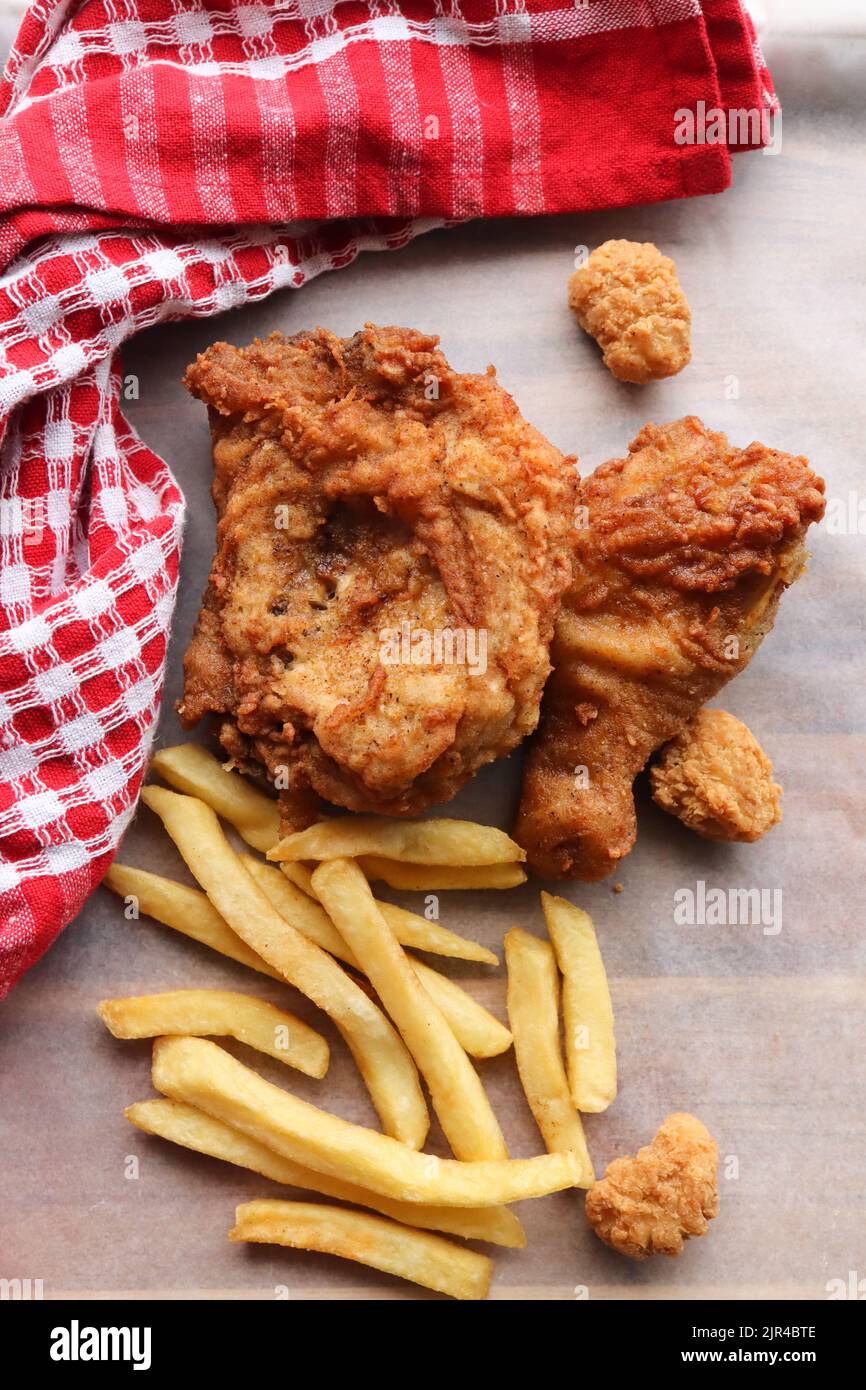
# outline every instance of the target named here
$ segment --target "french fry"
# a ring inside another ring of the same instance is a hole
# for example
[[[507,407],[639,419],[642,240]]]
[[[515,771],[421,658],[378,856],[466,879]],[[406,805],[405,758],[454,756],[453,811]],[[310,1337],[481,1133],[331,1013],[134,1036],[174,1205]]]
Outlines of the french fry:
[[[413,958],[411,964],[418,978],[445,1018],[459,1043],[472,1058],[483,1059],[501,1055],[512,1046],[511,1032],[502,1023],[456,982]]]
[[[524,883],[528,877],[520,863],[508,863],[483,866],[451,866],[414,864],[372,855],[359,856],[357,861],[370,881],[381,881],[398,890],[428,892],[446,890],[509,889]],[[280,866],[286,876],[309,895],[313,896],[311,884],[312,870],[302,861],[283,861]]]
[[[442,1013],[463,1048],[473,1057],[484,1058],[499,1055],[511,1046],[511,1035],[507,1028],[457,984],[413,957],[408,957],[418,977]],[[250,856],[242,858],[245,866],[272,904],[287,920],[320,946],[354,969],[364,973],[362,966],[319,903],[307,897],[276,868]]]
[[[527,874],[519,863],[500,863],[483,866],[457,866],[412,864],[375,855],[361,855],[358,860],[366,876],[372,881],[380,880],[397,890],[428,892],[435,891],[483,889],[510,889],[526,882]]]
[[[541,900],[547,926],[563,979],[563,1009],[565,1053],[571,1096],[576,1108],[585,1113],[602,1113],[617,1095],[617,1069],[613,1011],[606,973],[591,918],[565,899],[542,892]]]
[[[171,1037],[154,1040],[152,1081],[157,1092],[205,1111],[295,1162],[398,1200],[451,1207],[496,1206],[578,1186],[583,1176],[579,1159],[573,1152],[546,1154],[528,1159],[467,1162],[420,1153],[390,1137],[334,1116],[266,1081],[214,1043],[204,1039]]]
[[[366,1190],[352,1183],[327,1176],[283,1157],[219,1120],[181,1102],[160,1099],[136,1103],[126,1108],[124,1115],[137,1128],[187,1148],[253,1171],[276,1182],[369,1208],[397,1221],[470,1239],[480,1240],[508,1248],[524,1248],[526,1240],[522,1224],[508,1207],[450,1208],[395,1201]]]
[[[352,815],[319,822],[284,838],[268,852],[268,858],[276,861],[325,860],[372,855],[419,864],[468,866],[510,863],[525,860],[525,852],[502,831],[496,828],[447,818],[406,821],[366,815]]]
[[[138,911],[236,961],[268,977],[284,982],[284,977],[235,934],[202,891],[145,871],[114,863],[103,882],[122,897],[136,900]],[[512,1045],[510,1031],[458,984],[417,960],[412,961],[414,969],[446,1018],[462,1046],[472,1057],[485,1058],[500,1055]],[[307,914],[293,897],[290,906],[279,890],[283,876],[279,870],[252,856],[242,856],[243,862],[279,912],[318,945],[355,969],[361,969],[322,908],[314,902],[315,914]]]
[[[328,953],[322,950],[279,915],[255,883],[224,836],[214,811],[196,798],[150,786],[143,790],[142,799],[160,818],[188,866],[228,925],[254,950],[331,1017],[352,1052],[386,1132],[418,1149],[426,1137],[429,1119],[413,1059],[384,1015]]]
[[[313,874],[312,886],[341,935],[346,940],[373,985],[388,1014],[392,1018],[429,1087],[432,1103],[443,1131],[458,1159],[472,1161],[508,1158],[506,1144],[478,1074],[442,1014],[424,988],[376,904],[365,876],[354,861],[337,859],[320,864]]]
[[[379,909],[397,939],[402,945],[445,957],[497,966],[500,960],[493,952],[479,943],[459,936],[433,921],[393,904],[376,900]]]
[[[492,1262],[488,1257],[427,1232],[393,1222],[382,1217],[321,1204],[268,1200],[260,1200],[242,1204],[236,1209],[236,1224],[229,1234],[231,1241],[273,1244],[336,1255],[391,1274],[458,1299],[471,1300],[487,1298],[492,1272]]]
[[[578,1155],[584,1170],[583,1186],[592,1186],[594,1176],[581,1121],[571,1099],[560,1049],[558,1005],[558,977],[553,949],[549,944],[516,927],[507,933],[504,942],[508,976],[508,1009],[518,1070],[525,1095],[549,1152],[572,1150]]]
[[[281,872],[292,882],[310,897],[315,898],[312,886],[312,869],[302,862],[286,862],[279,865]]]
[[[136,912],[144,914],[233,960],[271,978],[284,981],[283,975],[247,946],[228,925],[213,906],[205,893],[152,873],[115,862],[109,869],[103,881],[107,887],[124,899],[135,900]]]
[[[97,1011],[113,1036],[125,1039],[150,1038],[163,1035],[229,1036],[312,1077],[321,1078],[326,1074],[329,1062],[329,1049],[327,1040],[299,1019],[260,999],[234,992],[205,989],[191,989],[144,996],[107,999],[99,1003]]]
[[[396,938],[402,945],[451,958],[496,965],[500,962],[494,953],[479,943],[462,937],[442,927],[436,922],[392,904],[376,899],[377,906],[391,928]],[[310,896],[317,898],[310,871],[305,866],[286,863],[281,867],[288,878]],[[297,875],[288,871],[300,869],[301,873]]]
[[[494,953],[480,944],[462,937],[421,916],[394,905],[376,900],[379,908],[398,940],[402,945],[455,959],[498,965],[499,961]],[[301,870],[300,874],[285,872],[283,876],[288,879],[293,888],[318,901],[312,885],[312,875],[304,866],[287,863],[282,870]],[[242,860],[254,875],[253,864],[258,872],[257,882],[263,887],[266,874],[280,873],[280,869],[249,856],[242,855]]]
[[[357,969],[357,964],[350,952],[346,952],[345,944],[324,908],[315,897],[306,894],[284,876],[278,868],[255,856],[241,854],[240,859],[246,870],[279,913],[294,927],[321,948]]]
[[[157,751],[152,760],[152,770],[177,790],[199,798],[212,808],[217,814],[236,828],[243,839],[257,850],[265,852],[278,841],[280,816],[277,802],[256,788],[240,774],[226,770],[219,760],[198,744],[187,743]]]

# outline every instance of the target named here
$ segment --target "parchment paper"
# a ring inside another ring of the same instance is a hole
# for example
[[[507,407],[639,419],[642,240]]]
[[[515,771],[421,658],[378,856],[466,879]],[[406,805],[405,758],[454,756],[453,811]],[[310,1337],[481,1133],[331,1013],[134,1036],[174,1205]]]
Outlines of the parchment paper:
[[[810,573],[785,599],[772,637],[720,701],[755,730],[785,787],[783,825],[757,846],[712,847],[657,810],[641,791],[639,843],[613,882],[565,891],[594,915],[613,986],[622,1092],[608,1113],[586,1120],[596,1168],[648,1141],[667,1112],[681,1107],[698,1113],[717,1137],[722,1155],[721,1212],[707,1239],[690,1243],[681,1259],[634,1266],[601,1245],[585,1226],[582,1197],[571,1192],[520,1206],[529,1247],[495,1254],[494,1299],[824,1297],[866,1274],[863,880],[863,779],[866,772],[866,667],[863,644],[864,537],[824,525],[812,538]],[[864,175],[862,46],[790,42],[768,54],[786,105],[782,155],[737,157],[733,190],[717,198],[589,216],[482,224],[427,235],[399,254],[372,256],[249,311],[149,332],[127,351],[126,369],[140,378],[140,400],[127,406],[133,425],[172,464],[189,500],[189,517],[160,741],[177,742],[181,664],[212,551],[211,464],[205,412],[179,385],[185,364],[209,342],[321,324],[348,335],[366,320],[435,330],[456,368],[482,371],[491,359],[525,415],[588,471],[625,447],[642,423],[693,412],[743,445],[755,438],[811,458],[838,504],[863,498]],[[117,899],[102,889],[4,1005],[0,1043],[2,1276],[42,1279],[45,1295],[268,1297],[285,1285],[293,1298],[426,1298],[424,1291],[331,1258],[227,1243],[236,1202],[281,1190],[262,1179],[139,1134],[121,1117],[124,1104],[149,1095],[149,1044],[112,1040],[93,1012],[102,996],[201,985],[246,989],[293,1009],[325,1032],[334,1044],[331,1074],[320,1084],[257,1058],[267,1076],[355,1121],[373,1123],[371,1107],[345,1049],[321,1015],[297,995],[145,920],[126,923]],[[617,385],[569,316],[564,289],[576,245],[594,245],[611,235],[653,240],[676,257],[694,313],[694,362],[679,378],[643,390]],[[676,926],[673,894],[701,880],[710,887],[782,889],[782,928]],[[496,947],[514,922],[542,933],[537,881],[508,894],[442,894],[442,922]],[[542,1150],[509,1054],[481,1067],[514,1156]],[[486,770],[447,811],[508,827],[517,797],[519,757]],[[120,850],[126,862],[188,878],[168,841],[143,809]],[[504,1018],[504,968],[444,966]]]

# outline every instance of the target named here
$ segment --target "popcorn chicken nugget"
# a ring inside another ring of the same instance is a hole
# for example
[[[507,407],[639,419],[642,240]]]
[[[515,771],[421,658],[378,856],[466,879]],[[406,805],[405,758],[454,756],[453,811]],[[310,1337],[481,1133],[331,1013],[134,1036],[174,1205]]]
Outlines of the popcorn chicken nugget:
[[[719,1206],[717,1183],[718,1150],[715,1141],[700,1121],[685,1112],[668,1115],[651,1143],[638,1151],[637,1155],[618,1158],[609,1165],[603,1178],[587,1193],[586,1218],[601,1240],[623,1254],[640,1261],[656,1253],[679,1256],[688,1237],[704,1235]]]
[[[711,840],[755,842],[781,821],[781,786],[773,780],[773,766],[746,725],[722,709],[701,709],[663,749],[650,774],[653,798],[659,806],[675,816],[696,833]]]
[[[654,244],[613,239],[596,248],[584,266],[575,271],[569,280],[569,303],[583,329],[596,339],[603,352],[605,365],[618,380],[640,384],[678,374],[691,359],[690,333],[691,313],[672,260],[662,254]]]

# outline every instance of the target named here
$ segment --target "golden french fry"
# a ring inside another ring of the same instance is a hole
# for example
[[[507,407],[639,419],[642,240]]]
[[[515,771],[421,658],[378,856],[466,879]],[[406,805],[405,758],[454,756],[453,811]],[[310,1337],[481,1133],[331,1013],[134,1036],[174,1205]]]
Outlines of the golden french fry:
[[[389,903],[376,900],[377,905],[401,945],[452,958],[498,965],[498,957],[491,951],[477,942],[466,939],[419,915]],[[288,862],[280,866],[286,877],[309,896],[316,898],[311,872],[303,865]]]
[[[413,957],[408,957],[418,977],[442,1013],[463,1048],[473,1057],[482,1058],[499,1055],[511,1046],[511,1035],[507,1028],[457,984]],[[242,858],[245,866],[272,904],[290,923],[320,946],[354,969],[364,973],[360,962],[337,930],[322,906],[304,893],[278,869],[250,856]]]
[[[380,880],[397,890],[428,892],[433,891],[486,889],[510,889],[526,882],[527,874],[519,863],[499,863],[483,866],[458,866],[414,864],[374,855],[361,855],[358,860],[366,876],[372,881]]]
[[[565,1056],[572,1100],[579,1111],[596,1114],[606,1109],[617,1095],[617,1070],[613,1010],[606,973],[591,918],[565,899],[542,892],[541,899],[548,930],[563,978],[563,1007]]]
[[[492,1272],[492,1262],[488,1257],[434,1235],[377,1216],[322,1204],[267,1200],[260,1200],[242,1204],[236,1209],[236,1224],[229,1234],[230,1240],[272,1244],[336,1255],[394,1275],[457,1299],[470,1300],[487,1298]]]
[[[370,887],[359,866],[351,860],[334,859],[321,864],[313,873],[312,886],[337,928],[361,964],[388,1013],[396,1025],[429,1088],[434,1110],[456,1157],[468,1161],[508,1158],[506,1144],[478,1074],[437,1006],[425,990],[373,898]]]
[[[450,958],[499,964],[496,955],[478,943],[465,939],[418,915],[404,910],[394,905],[377,901],[377,905],[400,943]],[[278,874],[289,882],[289,894],[285,895],[286,904],[292,903],[295,914],[304,914],[306,909],[298,894],[318,902],[312,883],[312,876],[306,870],[296,878],[294,873],[281,873],[281,869],[256,859],[252,856],[242,855],[241,859],[262,888],[271,875]],[[287,863],[283,868],[287,870],[304,867]],[[314,923],[316,915],[307,913],[307,919]],[[302,886],[304,875],[308,879],[309,887]],[[325,942],[314,936],[323,947]],[[324,946],[336,954],[332,947]],[[298,923],[299,930],[304,928]]]
[[[417,1149],[422,1147],[430,1121],[415,1066],[406,1048],[382,1012],[326,951],[322,950],[281,916],[255,883],[224,836],[214,811],[196,798],[149,786],[142,791],[142,799],[160,818],[188,866],[228,925],[254,950],[280,971],[283,977],[330,1015],[352,1052],[386,1132]]]
[[[419,980],[442,1014],[460,1044],[469,1055],[478,1059],[494,1057],[508,1050],[512,1043],[511,1033],[502,1023],[456,982],[434,970],[413,957],[411,963]]]
[[[312,886],[312,870],[306,864],[299,862],[287,862],[280,864],[279,868],[286,877],[310,897],[315,898]]]
[[[137,1128],[187,1148],[251,1170],[281,1184],[315,1192],[325,1196],[370,1208],[396,1221],[511,1248],[524,1248],[526,1241],[523,1226],[508,1207],[450,1208],[391,1200],[349,1182],[327,1176],[281,1156],[255,1140],[197,1109],[181,1102],[160,1099],[136,1103],[126,1108],[124,1114]]]
[[[136,900],[137,910],[263,975],[284,982],[284,976],[254,951],[229,927],[203,892],[146,871],[114,863],[104,881],[119,896]],[[462,1046],[474,1058],[499,1056],[511,1046],[511,1035],[507,1028],[459,985],[420,961],[413,960],[414,969],[446,1018]],[[241,858],[272,904],[289,922],[318,945],[356,969],[361,969],[322,908],[313,902],[314,913],[308,914],[294,897],[289,901],[279,892],[283,876],[279,870],[250,855]]]
[[[516,1060],[523,1090],[549,1152],[572,1150],[579,1156],[584,1170],[583,1186],[592,1186],[594,1176],[581,1121],[570,1097],[565,1069],[560,1051],[558,1001],[558,977],[553,949],[549,944],[516,927],[507,933],[504,941],[508,978],[507,994],[509,1018],[513,1035]]]
[[[430,865],[487,865],[525,860],[525,852],[501,830],[464,821],[444,818],[406,821],[366,815],[352,815],[319,822],[284,838],[268,852],[268,858],[276,861],[327,860],[372,855]]]
[[[282,874],[279,868],[255,856],[241,854],[240,859],[247,871],[277,911],[294,927],[321,948],[357,969],[356,963],[324,908],[314,896],[308,895]]]
[[[453,1207],[496,1206],[578,1186],[583,1177],[579,1159],[573,1152],[546,1154],[528,1159],[467,1162],[420,1153],[390,1137],[334,1116],[266,1081],[214,1043],[203,1039],[170,1037],[154,1040],[153,1083],[157,1092],[205,1111],[290,1159],[328,1175],[348,1180],[376,1193],[403,1201]]]
[[[234,992],[205,989],[191,989],[150,995],[102,1000],[97,1011],[114,1037],[129,1039],[150,1038],[163,1035],[229,1036],[310,1076],[320,1079],[327,1073],[330,1049],[326,1040],[301,1020],[260,999]]]
[[[499,962],[498,957],[490,950],[479,943],[459,936],[433,921],[393,904],[374,900],[397,940],[404,946],[451,958],[497,966]]]
[[[112,891],[130,902],[135,901],[136,914],[142,913],[235,961],[273,979],[284,981],[283,975],[266,962],[232,931],[203,892],[152,873],[115,862],[110,868],[103,881]]]
[[[152,760],[152,770],[177,790],[199,798],[237,829],[242,838],[259,851],[264,852],[271,848],[279,838],[279,809],[276,801],[257,789],[239,774],[228,770],[211,754],[199,745],[188,743],[157,751]]]

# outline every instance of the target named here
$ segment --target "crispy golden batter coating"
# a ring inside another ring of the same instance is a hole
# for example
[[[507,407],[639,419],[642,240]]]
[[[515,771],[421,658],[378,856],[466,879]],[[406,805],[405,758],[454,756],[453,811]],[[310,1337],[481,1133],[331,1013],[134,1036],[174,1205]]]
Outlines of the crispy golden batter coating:
[[[679,283],[675,264],[652,244],[613,239],[596,248],[583,266],[574,272],[569,281],[569,302],[582,328],[596,340],[603,351],[605,365],[618,380],[640,384],[677,374],[691,359],[690,334],[691,310]]]
[[[677,817],[692,830],[711,840],[755,842],[781,821],[781,786],[773,781],[771,763],[746,725],[721,709],[701,709],[661,752],[650,773],[652,795],[659,806]]]
[[[613,871],[635,841],[636,827],[632,783],[655,749],[677,735],[696,711],[746,665],[773,623],[782,592],[802,573],[805,530],[824,514],[824,486],[803,458],[783,454],[756,443],[741,451],[692,416],[663,427],[648,424],[631,444],[629,456],[603,465],[580,485],[586,523],[576,532],[574,581],[564,601],[552,650],[554,670],[545,692],[540,729],[528,753],[515,835],[539,874],[595,881]]]
[[[220,716],[222,746],[242,766],[282,780],[286,823],[297,825],[315,815],[315,796],[356,810],[404,814],[447,799],[483,764],[511,750],[534,728],[549,664],[548,649],[561,596],[571,574],[570,536],[576,485],[575,467],[526,422],[493,377],[456,374],[437,348],[437,339],[411,330],[369,326],[348,340],[321,329],[287,338],[277,335],[243,349],[217,343],[186,373],[189,390],[208,404],[214,444],[214,496],[219,516],[217,550],[197,629],[186,658],[181,718],[188,727],[210,711]]]
[[[585,1216],[599,1238],[623,1254],[640,1261],[658,1252],[677,1258],[688,1238],[706,1234],[709,1221],[717,1216],[719,1205],[717,1183],[718,1148],[703,1123],[687,1113],[669,1114],[650,1144],[640,1149],[635,1157],[624,1156],[610,1163],[603,1178],[587,1193]]]

